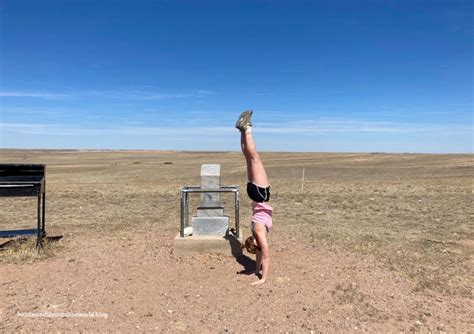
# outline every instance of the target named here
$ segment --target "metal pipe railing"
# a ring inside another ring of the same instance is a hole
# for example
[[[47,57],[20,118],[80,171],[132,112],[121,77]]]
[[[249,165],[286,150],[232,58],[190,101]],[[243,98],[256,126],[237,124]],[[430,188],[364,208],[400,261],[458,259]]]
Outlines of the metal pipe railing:
[[[229,186],[222,186],[218,189],[203,189],[197,186],[184,186],[180,192],[181,208],[180,231],[180,236],[184,238],[184,229],[189,226],[189,205],[188,201],[189,197],[189,193],[220,193],[233,192],[235,196],[234,195],[235,208],[235,219],[236,237],[240,239],[240,221],[239,217],[240,213],[240,191],[238,186],[233,185]]]

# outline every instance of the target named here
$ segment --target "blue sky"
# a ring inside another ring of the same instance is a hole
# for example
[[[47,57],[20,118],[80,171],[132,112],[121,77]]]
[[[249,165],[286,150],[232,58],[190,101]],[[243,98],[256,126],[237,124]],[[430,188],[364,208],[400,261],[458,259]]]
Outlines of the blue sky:
[[[239,135],[233,126],[239,113],[246,109],[254,109],[254,131],[259,151],[405,152],[468,153],[473,151],[473,7],[471,1],[342,1],[144,1],[82,0],[40,1],[0,0],[0,148],[152,149],[197,150],[239,150]]]

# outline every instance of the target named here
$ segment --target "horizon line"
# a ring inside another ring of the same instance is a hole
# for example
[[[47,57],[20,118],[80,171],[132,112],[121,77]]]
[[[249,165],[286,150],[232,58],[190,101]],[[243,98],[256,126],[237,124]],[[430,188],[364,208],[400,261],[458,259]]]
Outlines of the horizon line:
[[[238,150],[186,150],[164,149],[123,149],[117,148],[113,149],[101,148],[10,148],[0,148],[0,151],[47,151],[66,152],[70,151],[81,152],[154,152],[187,153],[242,153]],[[417,155],[472,155],[473,152],[412,152],[408,151],[404,152],[400,151],[283,151],[259,150],[259,153],[271,153],[294,154],[306,154],[310,153],[319,154],[374,154],[372,155],[381,154]]]

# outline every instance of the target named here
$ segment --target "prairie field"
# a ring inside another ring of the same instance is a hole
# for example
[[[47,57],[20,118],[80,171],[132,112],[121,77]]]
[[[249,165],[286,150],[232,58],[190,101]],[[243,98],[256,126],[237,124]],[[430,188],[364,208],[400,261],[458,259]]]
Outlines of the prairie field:
[[[46,231],[49,236],[62,236],[61,240],[46,245],[42,252],[9,247],[0,249],[0,332],[130,332],[135,331],[221,333],[277,332],[304,333],[335,332],[469,332],[473,331],[474,167],[472,155],[281,153],[261,152],[272,186],[271,204],[274,208],[274,228],[268,235],[271,255],[269,281],[260,287],[249,286],[256,278],[251,272],[255,257],[246,253],[239,258],[207,254],[183,257],[173,255],[173,240],[179,231],[180,213],[180,189],[185,185],[199,185],[201,163],[221,163],[221,184],[241,186],[240,218],[244,236],[250,235],[251,203],[244,191],[247,179],[244,157],[238,152],[102,151],[0,150],[0,163],[43,163],[47,165],[46,188]],[[0,198],[0,231],[35,227],[37,201],[33,198]],[[222,195],[226,215],[234,224],[233,195]],[[191,200],[190,215],[194,214],[198,201],[197,196]]]

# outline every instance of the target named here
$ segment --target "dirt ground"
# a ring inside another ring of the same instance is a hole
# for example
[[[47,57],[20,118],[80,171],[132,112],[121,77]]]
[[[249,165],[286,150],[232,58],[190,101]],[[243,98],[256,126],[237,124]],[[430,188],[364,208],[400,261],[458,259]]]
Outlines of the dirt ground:
[[[0,163],[47,163],[47,234],[64,236],[61,240],[47,246],[44,254],[20,257],[12,251],[0,250],[0,332],[146,332],[201,332],[205,333],[262,332],[318,333],[323,332],[473,332],[473,196],[474,164],[471,155],[351,154],[262,153],[272,185],[271,203],[274,207],[274,228],[269,235],[271,258],[269,281],[260,287],[249,286],[256,278],[251,272],[256,263],[250,253],[238,258],[206,254],[186,257],[172,255],[172,242],[179,229],[179,189],[185,185],[198,185],[201,163],[221,163],[222,185],[237,184],[243,190],[246,182],[245,162],[240,154],[219,152],[45,151],[0,150]],[[0,230],[34,227],[36,203],[32,198],[0,198]],[[249,235],[250,202],[243,191],[241,197],[241,219],[245,236]],[[234,223],[232,195],[222,195],[226,213]],[[191,215],[198,202],[195,198],[191,204]]]

